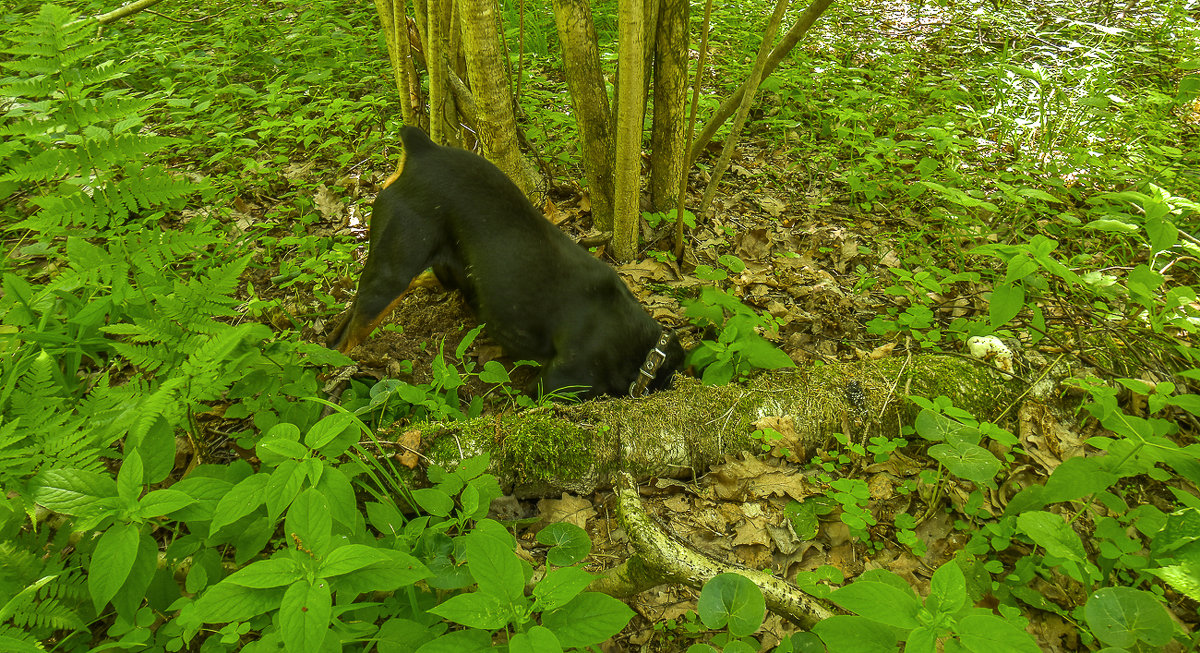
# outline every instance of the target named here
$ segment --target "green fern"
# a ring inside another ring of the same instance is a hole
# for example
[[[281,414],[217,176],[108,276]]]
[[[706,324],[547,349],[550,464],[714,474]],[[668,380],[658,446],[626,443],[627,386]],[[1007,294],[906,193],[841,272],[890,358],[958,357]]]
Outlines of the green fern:
[[[198,190],[196,184],[172,179],[162,168],[142,163],[179,140],[150,133],[143,129],[143,116],[155,103],[154,99],[111,88],[113,82],[126,74],[130,66],[99,59],[109,42],[92,40],[88,21],[77,21],[69,10],[45,4],[30,22],[7,34],[12,43],[4,52],[18,57],[0,64],[16,74],[0,81],[0,96],[13,98],[0,120],[0,134],[8,144],[0,152],[0,198],[34,190],[28,202],[39,210],[7,227],[32,231],[35,237],[49,240],[74,232],[88,236],[140,229],[154,219],[155,211],[181,207],[181,201]]]
[[[62,632],[87,631],[87,621],[92,615],[86,590],[86,579],[80,570],[78,561],[68,559],[64,552],[69,544],[68,531],[60,530],[50,541],[47,534],[53,529],[43,529],[39,532],[25,532],[12,539],[0,541],[0,596],[6,597],[0,603],[0,637],[7,637],[40,647],[40,641]]]

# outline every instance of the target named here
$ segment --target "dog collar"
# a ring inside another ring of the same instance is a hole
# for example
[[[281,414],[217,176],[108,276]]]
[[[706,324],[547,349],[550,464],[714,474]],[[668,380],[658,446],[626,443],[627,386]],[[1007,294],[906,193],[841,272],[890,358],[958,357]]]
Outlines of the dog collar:
[[[637,378],[629,385],[629,394],[633,397],[640,397],[646,394],[646,389],[656,376],[657,372],[667,356],[665,349],[669,343],[672,334],[670,330],[664,329],[656,344],[648,353],[644,361],[639,368]]]

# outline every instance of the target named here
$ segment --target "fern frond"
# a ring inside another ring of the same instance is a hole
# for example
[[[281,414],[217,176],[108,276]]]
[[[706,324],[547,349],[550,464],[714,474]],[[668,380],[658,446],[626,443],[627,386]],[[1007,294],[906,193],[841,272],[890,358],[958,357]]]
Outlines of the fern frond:
[[[169,349],[165,346],[159,343],[151,345],[141,345],[117,341],[112,344],[114,350],[120,355],[128,359],[130,363],[148,372],[154,371],[173,358]]]
[[[129,435],[137,441],[144,437],[159,416],[166,418],[168,423],[176,423],[185,406],[180,403],[178,396],[188,381],[185,377],[175,376],[165,380],[150,394],[144,397],[139,407],[139,416]]]

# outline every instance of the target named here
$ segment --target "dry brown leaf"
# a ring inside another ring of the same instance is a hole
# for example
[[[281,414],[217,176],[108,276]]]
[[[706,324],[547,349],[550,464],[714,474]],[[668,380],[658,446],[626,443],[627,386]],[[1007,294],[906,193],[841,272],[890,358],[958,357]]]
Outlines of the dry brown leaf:
[[[587,521],[597,514],[590,501],[564,493],[561,499],[544,499],[538,502],[538,510],[541,522],[547,524],[561,522],[571,523],[582,528],[586,528]]]
[[[1078,434],[1063,426],[1046,406],[1031,401],[1023,404],[1018,413],[1019,436],[1022,444],[1028,454],[1050,473],[1063,461],[1070,458],[1084,455],[1084,446]]]
[[[345,211],[345,207],[341,202],[339,196],[335,195],[331,190],[322,183],[318,187],[313,199],[318,211],[327,221],[336,225],[340,225],[343,221],[343,216]]]
[[[766,213],[773,217],[779,217],[787,208],[786,204],[782,201],[774,197],[765,195],[758,198],[758,204]]]
[[[691,502],[687,498],[682,495],[675,495],[664,500],[663,505],[674,512],[681,513],[690,511],[693,507]]]
[[[420,449],[421,437],[421,432],[418,430],[411,430],[404,433],[399,439],[397,443],[403,450],[395,456],[396,461],[400,464],[411,469],[415,468],[418,463],[418,453]]]
[[[734,546],[751,545],[760,545],[766,547],[771,543],[770,535],[766,532],[764,525],[751,520],[747,520],[735,527],[735,537],[733,542]]]

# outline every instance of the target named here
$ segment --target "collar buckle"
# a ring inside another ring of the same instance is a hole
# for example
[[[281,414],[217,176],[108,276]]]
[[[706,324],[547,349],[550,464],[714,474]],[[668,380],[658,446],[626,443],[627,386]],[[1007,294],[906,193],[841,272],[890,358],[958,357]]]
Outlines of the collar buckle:
[[[654,347],[649,351],[644,361],[639,368],[637,378],[629,385],[629,395],[635,398],[644,396],[649,385],[653,380],[667,356],[665,349],[669,345],[672,332],[668,329],[664,329]]]

